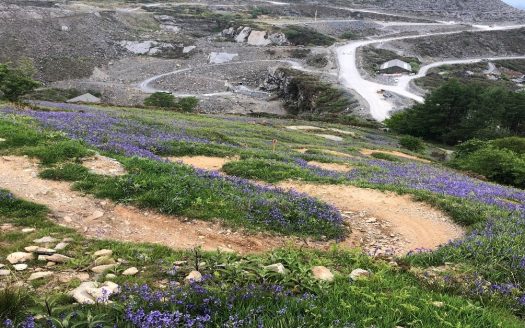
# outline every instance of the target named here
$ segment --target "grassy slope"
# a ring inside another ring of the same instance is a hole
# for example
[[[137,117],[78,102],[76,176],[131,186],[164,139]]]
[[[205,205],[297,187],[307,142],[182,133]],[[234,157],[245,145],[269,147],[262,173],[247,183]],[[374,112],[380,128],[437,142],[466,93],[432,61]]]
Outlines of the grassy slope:
[[[264,298],[251,304],[248,308],[262,305],[269,309],[263,320],[270,326],[292,326],[300,324],[297,319],[304,315],[307,325],[343,327],[334,323],[337,319],[349,317],[360,327],[375,325],[380,326],[447,326],[459,323],[476,327],[493,327],[501,323],[505,327],[521,326],[518,322],[508,318],[507,310],[492,308],[505,300],[483,298],[484,305],[453,295],[461,291],[447,290],[433,286],[433,291],[424,287],[404,268],[400,270],[356,254],[340,252],[316,253],[294,250],[285,250],[254,257],[239,267],[238,258],[232,255],[203,254],[208,263],[231,263],[220,278],[241,284],[270,282],[282,284],[296,290],[314,290],[318,298],[307,311],[304,304],[297,305],[295,300],[284,298],[279,300]],[[322,182],[327,181],[286,163],[299,154],[294,149],[307,147],[313,149],[300,157],[328,162],[344,162],[345,159],[323,153],[322,148],[356,155],[357,148],[395,148],[396,138],[386,135],[382,136],[371,130],[330,125],[323,126],[340,128],[357,133],[357,138],[343,135],[344,141],[336,144],[310,134],[282,129],[283,125],[305,123],[276,120],[260,120],[229,117],[223,119],[194,115],[185,115],[160,111],[139,111],[131,109],[109,109],[109,111],[161,128],[163,122],[187,122],[186,133],[230,144],[191,144],[178,142],[166,150],[166,155],[203,155],[226,156],[238,155],[245,160],[235,173],[242,176],[247,172],[244,164],[256,164],[248,167],[257,178],[264,178],[262,164],[275,160],[283,168],[278,176],[272,171],[267,180],[276,181],[286,178],[302,179]],[[168,278],[166,274],[157,270],[158,261],[168,264],[180,258],[192,259],[193,253],[175,252],[159,246],[137,245],[109,242],[87,242],[69,230],[55,226],[44,218],[45,210],[25,203],[0,210],[4,222],[39,227],[37,233],[29,236],[14,232],[1,235],[7,246],[2,251],[6,254],[29,244],[30,239],[53,233],[73,236],[76,240],[74,249],[68,250],[68,254],[80,258],[70,265],[77,268],[84,266],[90,261],[84,253],[109,246],[133,265],[144,267],[146,272],[137,278],[119,278],[118,282],[152,282]],[[26,129],[15,128],[4,121],[0,127],[0,137],[7,139],[1,148],[3,153],[26,154],[39,157],[47,164],[70,163],[66,166],[58,165],[43,173],[47,178],[81,180],[79,188],[107,197],[107,190],[115,191],[110,181],[88,174],[73,162],[90,151],[81,143],[68,141],[56,133],[41,135],[26,119],[17,123]],[[423,192],[416,192],[417,196],[447,210],[459,221],[470,223],[485,220],[488,215],[502,214],[495,210]],[[333,287],[324,289],[312,281],[307,270],[314,264],[324,264],[341,273]],[[285,277],[273,276],[269,279],[261,270],[261,265],[282,261],[293,272]],[[357,266],[370,269],[376,274],[369,282],[350,284],[346,275]],[[415,258],[418,265],[440,264],[447,255],[439,257],[439,252],[435,258]],[[285,316],[274,316],[276,309],[268,303],[290,306],[290,311]],[[219,297],[230,292],[228,286],[216,287],[212,281],[213,293]],[[133,171],[139,161],[118,157]],[[414,192],[401,188],[373,185],[365,185],[377,188],[392,189],[401,192]],[[279,139],[277,152],[270,151],[272,139]],[[194,215],[204,217],[209,208],[203,208]],[[222,312],[215,320],[222,323],[227,320]],[[433,301],[444,301],[445,308],[436,307]],[[178,277],[179,281],[192,267],[186,267]],[[238,275],[242,270],[253,271],[254,275]],[[214,274],[218,269],[212,266],[204,271]],[[145,180],[154,180],[151,175],[144,175]],[[110,316],[119,316],[119,313],[110,312]],[[151,207],[159,207],[154,204],[144,204]],[[106,313],[106,308],[99,311]]]

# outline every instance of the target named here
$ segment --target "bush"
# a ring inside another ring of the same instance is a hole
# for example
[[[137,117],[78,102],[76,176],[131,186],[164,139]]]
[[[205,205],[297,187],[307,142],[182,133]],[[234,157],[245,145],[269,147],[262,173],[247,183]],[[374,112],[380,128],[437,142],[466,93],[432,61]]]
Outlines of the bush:
[[[378,152],[374,152],[370,155],[375,158],[389,161],[394,162],[399,162],[400,160],[399,158],[393,155],[385,153]]]
[[[146,106],[157,107],[167,109],[174,109],[179,110],[183,112],[190,112],[194,110],[200,101],[195,97],[184,97],[176,101],[176,97],[169,93],[163,92],[157,92],[145,99],[144,103]]]
[[[423,142],[421,139],[411,136],[404,136],[399,139],[399,143],[402,147],[407,149],[411,151],[419,152],[423,150],[424,150],[425,147]]]
[[[358,37],[355,33],[351,31],[349,31],[342,33],[340,36],[341,39],[353,40],[358,38]]]
[[[492,140],[491,143],[493,146],[499,149],[506,149],[514,152],[518,154],[525,154],[525,138],[521,137],[506,137],[508,138],[503,138]]]
[[[30,92],[40,85],[40,83],[34,80],[24,72],[20,69],[13,69],[4,64],[0,64],[0,99],[5,99],[11,101],[17,101],[21,96]]]
[[[504,148],[496,148],[494,145],[477,140],[472,140],[459,146],[459,150],[451,164],[453,167],[483,175],[489,180],[504,184],[510,185],[521,188],[525,188],[525,156]]]
[[[180,99],[179,99],[176,105],[177,108],[184,112],[192,112],[196,107],[198,105],[199,101],[196,97],[184,97]]]
[[[165,108],[174,108],[176,103],[175,102],[175,98],[172,94],[165,92],[155,92],[147,98],[145,99],[144,104],[147,106]]]
[[[332,45],[336,41],[331,37],[327,36],[307,27],[297,26],[289,26],[282,31],[286,36],[289,42],[294,45],[315,46],[328,46]]]

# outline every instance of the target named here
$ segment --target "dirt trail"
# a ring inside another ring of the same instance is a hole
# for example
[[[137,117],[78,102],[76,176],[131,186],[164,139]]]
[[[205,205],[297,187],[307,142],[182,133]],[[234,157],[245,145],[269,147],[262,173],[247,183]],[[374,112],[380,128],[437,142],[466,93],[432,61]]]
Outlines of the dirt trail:
[[[292,182],[284,182],[279,185],[286,189],[293,189],[311,195],[335,206],[350,218],[350,224],[356,232],[361,232],[360,243],[367,249],[377,248],[379,252],[392,251],[397,254],[404,253],[417,248],[428,248],[432,249],[453,239],[460,238],[464,232],[460,227],[452,223],[445,214],[424,203],[414,201],[410,195],[401,196],[394,193],[343,185],[320,185]]]
[[[118,205],[106,200],[100,200],[71,190],[71,183],[46,180],[37,177],[39,166],[35,161],[25,157],[5,156],[0,158],[0,187],[9,190],[18,197],[48,206],[51,211],[51,217],[58,223],[75,229],[88,237],[125,241],[155,243],[178,249],[187,249],[199,246],[206,250],[236,251],[240,253],[252,253],[261,252],[289,245],[299,245],[320,249],[329,249],[333,243],[305,240],[294,237],[278,237],[265,234],[248,234],[241,232],[233,232],[219,224],[164,215],[130,206]],[[412,201],[409,196],[399,196],[378,191],[346,186],[313,185],[288,182],[280,185],[286,188],[292,188],[319,198],[338,207],[351,224],[353,233],[340,245],[349,248],[362,247],[366,252],[380,254],[390,253],[401,254],[415,248],[432,248],[462,235],[461,229],[454,225],[440,212],[425,204]]]
[[[403,158],[419,161],[425,163],[431,163],[431,161],[422,158],[407,154],[397,151],[380,150],[368,149],[361,149],[360,152],[362,154],[368,156],[372,155],[374,153],[380,153],[387,154]]]

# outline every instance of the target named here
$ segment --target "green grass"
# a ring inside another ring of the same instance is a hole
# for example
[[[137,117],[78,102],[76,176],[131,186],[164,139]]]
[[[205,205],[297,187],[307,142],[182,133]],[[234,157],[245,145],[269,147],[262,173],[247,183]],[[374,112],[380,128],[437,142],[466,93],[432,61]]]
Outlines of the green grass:
[[[469,300],[453,294],[430,290],[421,286],[418,280],[402,268],[397,268],[358,253],[334,249],[326,252],[301,250],[292,248],[277,250],[266,254],[243,256],[224,253],[211,253],[196,251],[175,251],[163,246],[109,241],[89,240],[68,229],[57,226],[46,218],[46,209],[36,213],[24,213],[0,201],[0,223],[25,223],[30,217],[40,229],[27,235],[12,231],[0,235],[0,241],[4,246],[0,251],[2,256],[31,243],[33,239],[48,235],[73,238],[71,245],[65,251],[67,255],[74,257],[75,261],[51,268],[56,271],[67,269],[79,270],[86,267],[92,260],[91,254],[96,250],[108,248],[113,250],[114,256],[125,260],[126,264],[116,270],[119,274],[125,267],[136,266],[142,270],[136,277],[118,276],[115,281],[120,284],[155,284],[160,280],[181,281],[188,272],[195,269],[195,263],[206,262],[198,268],[202,273],[211,275],[212,279],[202,285],[207,291],[206,297],[213,297],[224,301],[236,300],[232,309],[219,311],[213,318],[214,325],[223,326],[232,313],[244,317],[257,308],[265,309],[257,318],[268,327],[342,327],[346,324],[354,324],[358,327],[395,327],[523,327],[523,323],[514,317],[504,308]],[[31,292],[7,289],[0,292],[0,316],[20,322],[27,314],[42,315],[44,319],[63,320],[64,316],[76,311],[77,315],[70,322],[80,324],[88,319],[110,325],[123,318],[124,310],[121,299],[115,298],[113,305],[77,306],[65,293],[78,285],[79,281],[73,281],[68,284],[56,284],[56,289],[51,289],[42,282],[35,284],[36,292]],[[248,285],[276,284],[291,292],[289,296],[261,291],[253,292],[255,297],[244,298],[243,291]],[[311,277],[310,268],[316,265],[324,265],[337,275],[333,283],[321,283]],[[374,274],[369,279],[352,282],[347,276],[355,268],[367,269]],[[266,271],[262,266],[280,262],[287,268],[287,274],[281,275]],[[167,275],[174,261],[188,261],[179,267],[175,276]],[[42,208],[37,205],[14,199],[17,208]],[[164,307],[161,303],[151,302],[144,306],[152,311]],[[184,287],[196,303],[201,296],[188,287]],[[306,291],[314,296],[301,300],[297,297]],[[19,276],[23,277],[30,273],[20,271]],[[34,267],[42,264],[36,262],[29,264]]]
[[[398,162],[402,160],[398,157],[390,154],[379,152],[374,152],[369,155],[377,159],[380,159],[389,161],[394,162]]]

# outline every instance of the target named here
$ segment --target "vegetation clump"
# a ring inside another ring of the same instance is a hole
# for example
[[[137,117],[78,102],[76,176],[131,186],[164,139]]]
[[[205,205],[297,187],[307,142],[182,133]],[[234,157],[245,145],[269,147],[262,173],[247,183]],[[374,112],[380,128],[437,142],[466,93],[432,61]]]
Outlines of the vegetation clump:
[[[195,97],[183,97],[177,100],[175,96],[169,93],[165,92],[155,92],[143,101],[146,106],[168,109],[177,110],[184,112],[191,112],[198,106],[199,100]]]
[[[40,85],[40,83],[31,79],[33,78],[21,69],[9,67],[8,65],[4,64],[0,64],[0,99],[3,99],[11,101],[17,101],[22,96],[30,92]]]
[[[281,31],[286,35],[287,39],[292,45],[301,46],[329,46],[335,43],[335,39],[333,38],[318,32],[310,28],[296,25],[292,25],[287,27]]]

